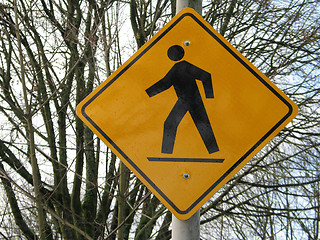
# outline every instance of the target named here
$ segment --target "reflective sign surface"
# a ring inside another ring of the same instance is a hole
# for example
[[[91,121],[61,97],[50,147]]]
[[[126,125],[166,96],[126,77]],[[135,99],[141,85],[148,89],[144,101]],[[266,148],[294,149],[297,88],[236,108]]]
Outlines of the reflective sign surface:
[[[188,219],[224,184],[286,125],[298,112],[296,105],[193,10],[188,8],[183,10],[176,16],[112,75],[77,106],[77,114],[116,154],[164,204],[181,220]]]

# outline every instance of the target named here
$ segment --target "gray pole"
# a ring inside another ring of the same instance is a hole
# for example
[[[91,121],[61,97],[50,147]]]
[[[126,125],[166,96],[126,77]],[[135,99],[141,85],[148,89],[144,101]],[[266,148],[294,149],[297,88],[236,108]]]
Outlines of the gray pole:
[[[200,240],[200,210],[198,210],[192,217],[185,221],[177,219],[173,214],[172,218],[172,240]],[[176,5],[176,13],[177,13],[184,8],[189,7],[194,9],[197,13],[202,14],[202,0],[177,0]]]
[[[176,13],[177,13],[184,8],[188,7],[193,8],[200,16],[202,13],[202,0],[177,0],[176,3]]]
[[[172,218],[172,240],[200,240],[200,210],[198,210],[192,217],[185,221],[177,219],[173,214]]]

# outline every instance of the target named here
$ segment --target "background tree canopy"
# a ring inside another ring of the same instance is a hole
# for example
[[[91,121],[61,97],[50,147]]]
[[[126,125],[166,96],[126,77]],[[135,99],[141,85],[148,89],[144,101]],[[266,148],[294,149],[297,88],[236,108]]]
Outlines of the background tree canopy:
[[[149,191],[82,122],[75,114],[75,106],[175,15],[175,2],[166,0],[134,0],[128,1],[78,0],[4,0],[0,5],[0,112],[0,175],[1,179],[0,214],[0,237],[4,239],[171,239],[171,214]],[[320,41],[320,5],[318,0],[292,1],[262,0],[254,1],[214,0],[203,2],[203,17],[282,90],[300,106],[298,116],[201,208],[201,235],[203,239],[319,239],[320,223],[320,150],[319,141]]]

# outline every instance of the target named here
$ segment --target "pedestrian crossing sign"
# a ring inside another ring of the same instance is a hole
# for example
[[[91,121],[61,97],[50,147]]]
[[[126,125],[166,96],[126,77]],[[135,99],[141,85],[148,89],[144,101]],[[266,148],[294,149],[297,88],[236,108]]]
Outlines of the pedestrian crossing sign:
[[[92,131],[109,146],[112,150],[163,203],[178,219],[185,220],[189,218],[218,190],[233,176],[285,126],[294,118],[298,111],[296,105],[264,75],[193,10],[187,7],[179,13],[115,72],[77,106],[77,114]]]

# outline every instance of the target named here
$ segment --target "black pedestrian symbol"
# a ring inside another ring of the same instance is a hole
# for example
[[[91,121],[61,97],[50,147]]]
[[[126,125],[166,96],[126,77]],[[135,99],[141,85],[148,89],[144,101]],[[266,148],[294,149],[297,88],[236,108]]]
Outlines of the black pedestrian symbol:
[[[181,121],[187,112],[189,112],[196,127],[207,149],[210,154],[219,151],[219,148],[210,123],[206,110],[196,83],[196,80],[201,80],[204,88],[206,98],[214,98],[212,83],[211,74],[182,59],[184,56],[184,49],[178,45],[174,45],[169,48],[167,52],[168,57],[173,61],[178,61],[163,78],[147,89],[146,91],[150,98],[168,89],[173,86],[177,95],[178,99],[177,101],[164,123],[164,127],[162,145],[162,153],[172,154],[173,150],[178,126]]]

